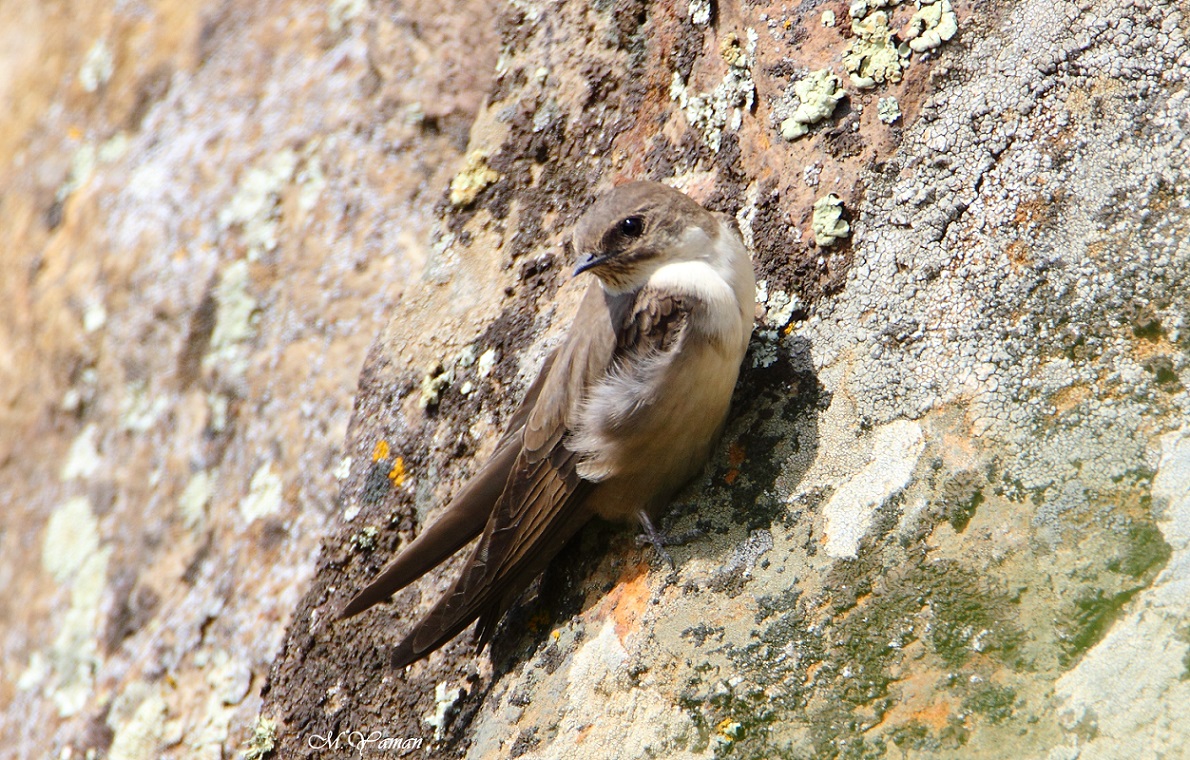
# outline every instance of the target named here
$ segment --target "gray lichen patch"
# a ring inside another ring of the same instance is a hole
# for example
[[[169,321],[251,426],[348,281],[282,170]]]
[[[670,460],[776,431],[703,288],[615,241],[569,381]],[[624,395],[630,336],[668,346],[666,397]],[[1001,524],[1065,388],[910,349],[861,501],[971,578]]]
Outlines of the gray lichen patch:
[[[724,131],[736,131],[740,128],[744,115],[753,109],[756,90],[751,71],[757,40],[756,32],[749,28],[743,41],[734,32],[725,35],[720,45],[720,56],[728,66],[727,73],[711,93],[691,93],[682,75],[677,70],[673,73],[669,90],[670,98],[677,102],[689,125],[700,132],[707,146],[714,152],[718,152]]]

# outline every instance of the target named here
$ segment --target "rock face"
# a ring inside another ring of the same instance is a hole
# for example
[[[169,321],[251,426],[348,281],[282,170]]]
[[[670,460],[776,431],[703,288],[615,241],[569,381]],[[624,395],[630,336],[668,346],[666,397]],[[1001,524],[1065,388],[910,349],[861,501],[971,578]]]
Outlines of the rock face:
[[[364,751],[442,757],[1175,757],[1190,741],[1182,707],[1190,700],[1190,428],[1186,427],[1190,250],[1189,21],[1180,7],[1139,2],[825,3],[520,2],[494,10],[486,2],[160,3],[4,5],[0,147],[0,481],[1,742],[19,756],[320,757],[367,739]],[[703,528],[708,538],[673,550],[679,568],[671,575],[618,528],[592,525],[506,619],[487,652],[475,655],[465,636],[401,673],[386,668],[386,650],[452,580],[455,561],[358,619],[331,625],[332,613],[416,533],[479,465],[576,304],[564,236],[596,191],[635,177],[667,180],[738,220],[755,253],[762,307],[723,446],[669,517],[674,529]],[[835,73],[830,96],[806,109],[796,84],[825,69]],[[828,221],[815,218],[815,204],[832,193],[843,201]]]

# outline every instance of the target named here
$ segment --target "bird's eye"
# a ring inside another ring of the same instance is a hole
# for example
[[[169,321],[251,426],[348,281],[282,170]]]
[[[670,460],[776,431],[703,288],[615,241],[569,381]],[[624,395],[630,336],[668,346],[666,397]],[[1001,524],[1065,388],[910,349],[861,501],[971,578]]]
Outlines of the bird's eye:
[[[617,225],[618,231],[624,236],[630,238],[638,238],[644,233],[644,224],[642,219],[636,215],[622,220]]]

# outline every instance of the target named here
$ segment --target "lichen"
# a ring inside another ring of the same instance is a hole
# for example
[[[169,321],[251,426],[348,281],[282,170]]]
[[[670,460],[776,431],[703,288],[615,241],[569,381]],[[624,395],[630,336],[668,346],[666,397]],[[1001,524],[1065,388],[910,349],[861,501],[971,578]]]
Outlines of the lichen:
[[[822,511],[826,521],[824,550],[831,556],[838,558],[850,558],[855,556],[861,542],[871,526],[875,511],[893,495],[903,489],[909,482],[918,459],[924,449],[924,437],[919,423],[899,420],[875,430],[872,437],[872,454],[869,463],[856,473],[834,493]]]
[[[167,713],[167,704],[161,695],[149,684],[141,681],[134,681],[114,700],[108,715],[107,722],[113,733],[112,743],[108,754],[109,760],[148,760],[159,756]]]
[[[351,546],[358,552],[369,552],[375,549],[377,543],[378,529],[374,526],[369,525],[363,528],[351,537],[350,542]]]
[[[465,691],[460,687],[450,688],[446,682],[439,682],[435,689],[435,703],[433,711],[424,716],[423,721],[434,729],[434,740],[439,743],[443,737],[450,718],[455,711],[457,702],[465,695]]]
[[[1007,720],[1013,715],[1017,699],[1017,691],[1011,687],[985,682],[980,682],[972,687],[969,694],[963,701],[963,710],[984,716],[991,724],[1000,724]]]
[[[236,376],[243,375],[247,368],[247,352],[244,345],[256,334],[256,323],[257,303],[249,291],[251,282],[248,261],[238,260],[227,265],[220,274],[219,281],[214,294],[217,306],[216,319],[207,354],[203,359],[204,366],[221,366],[229,375]]]
[[[882,122],[890,125],[900,119],[902,115],[898,101],[894,96],[878,99],[877,111],[878,119]]]
[[[781,123],[781,134],[784,139],[792,141],[808,133],[810,126],[830,116],[833,112],[838,102],[846,95],[837,76],[828,69],[822,69],[811,73],[796,83],[793,88],[800,102],[795,112]]]
[[[97,634],[101,617],[100,612],[107,584],[107,567],[112,550],[108,547],[97,547],[84,556],[71,580],[70,605],[65,614],[59,615],[59,629],[49,652],[50,678],[47,684],[48,693],[62,718],[77,715],[85,708],[94,690],[95,676],[100,661]]]
[[[142,433],[152,428],[169,408],[170,400],[163,394],[152,394],[147,381],[137,380],[127,386],[121,402],[120,426],[124,430],[136,433]]]
[[[245,750],[241,756],[241,760],[262,760],[274,751],[276,744],[276,722],[270,718],[258,716],[253,726],[251,735],[246,744]]]
[[[691,94],[679,71],[673,73],[670,89],[671,99],[677,102],[691,127],[699,131],[708,147],[715,152],[719,150],[724,130],[738,130],[742,123],[743,113],[751,111],[755,101],[755,84],[752,77],[751,67],[758,37],[753,29],[747,29],[747,42],[742,43],[733,32],[725,36],[720,46],[720,55],[728,65],[728,70],[723,79],[710,94]]]
[[[104,40],[98,40],[91,47],[85,57],[79,72],[79,81],[84,90],[89,93],[93,93],[110,80],[114,71],[114,59],[111,49]]]
[[[842,198],[831,192],[814,203],[811,224],[811,228],[814,235],[816,244],[821,247],[828,247],[833,245],[839,240],[848,236],[850,232],[850,227],[847,221],[842,218],[843,206]]]
[[[454,372],[453,368],[448,369],[441,364],[437,364],[424,376],[420,385],[418,403],[422,410],[437,406],[440,400],[442,391],[454,381]]]
[[[782,290],[776,290],[769,292],[767,280],[763,280],[757,282],[756,300],[764,309],[763,323],[771,328],[778,330],[785,328],[792,318],[794,312],[805,307],[804,301],[796,295],[792,295]]]
[[[240,228],[243,242],[247,246],[248,260],[254,260],[276,248],[280,216],[280,192],[293,178],[299,162],[299,155],[291,149],[284,149],[268,158],[262,165],[252,169],[245,175],[231,200],[219,213],[218,222],[223,229]]]
[[[187,529],[195,530],[204,524],[206,516],[206,508],[213,494],[213,479],[209,470],[201,470],[193,474],[178,501],[178,508]]]
[[[892,34],[887,13],[883,11],[877,11],[858,19],[852,19],[852,30],[855,36],[843,57],[844,66],[849,73],[853,84],[858,88],[867,89],[884,82],[899,83],[904,65],[902,54],[892,42]]]
[[[392,465],[388,473],[388,477],[394,487],[399,488],[405,484],[407,477],[407,473],[403,457],[398,456],[394,460]]]
[[[953,37],[957,31],[957,16],[951,7],[950,0],[918,0],[919,9],[910,20],[906,34],[909,46],[914,52],[923,52],[939,46]]]
[[[474,150],[467,154],[462,170],[451,180],[449,197],[452,205],[461,208],[471,205],[482,191],[499,180],[501,175],[488,166],[486,153],[478,150]]]
[[[44,534],[42,548],[42,566],[60,584],[72,579],[87,558],[98,550],[100,541],[97,519],[93,513],[89,499],[83,495],[70,499],[53,511]]]
[[[327,10],[327,27],[330,32],[336,34],[346,27],[349,22],[363,13],[368,7],[368,0],[330,0]]]
[[[96,445],[96,437],[98,433],[98,427],[93,423],[86,426],[73,441],[61,470],[60,476],[63,481],[88,478],[97,472],[101,463],[101,458]]]
[[[476,373],[478,377],[486,379],[494,367],[498,357],[497,353],[495,349],[489,349],[479,356],[476,365]]]
[[[250,523],[257,519],[276,513],[280,508],[282,501],[282,480],[274,471],[271,462],[266,462],[258,467],[251,480],[248,493],[239,501],[239,510],[245,522]]]
[[[1065,611],[1058,623],[1061,652],[1059,660],[1064,667],[1073,664],[1089,649],[1102,640],[1112,625],[1120,616],[1126,604],[1141,588],[1133,587],[1116,593],[1108,593],[1102,589],[1084,590]]]

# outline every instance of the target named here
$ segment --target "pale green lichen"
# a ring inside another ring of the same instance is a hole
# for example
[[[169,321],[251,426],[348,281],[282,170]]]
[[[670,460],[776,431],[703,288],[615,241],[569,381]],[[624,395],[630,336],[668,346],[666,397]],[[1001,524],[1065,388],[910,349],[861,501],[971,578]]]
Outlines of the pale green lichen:
[[[127,153],[129,146],[129,140],[127,134],[123,132],[118,132],[107,140],[100,144],[96,152],[96,157],[100,163],[110,163],[118,160]]]
[[[66,179],[56,192],[55,199],[62,201],[79,188],[86,184],[93,174],[98,161],[97,148],[92,144],[88,143],[79,147],[72,157],[70,171]]]
[[[452,205],[456,207],[466,207],[473,203],[481,191],[500,180],[500,175],[486,164],[487,156],[483,151],[474,150],[467,155],[463,168],[451,181],[449,198]]]
[[[821,16],[821,22],[824,27],[831,28],[835,27],[837,22],[836,15],[833,10],[825,10]]]
[[[424,715],[423,720],[434,729],[434,738],[436,742],[441,741],[450,716],[454,710],[457,702],[466,694],[462,688],[449,688],[446,682],[439,682],[435,689],[435,705],[433,711]]]
[[[79,81],[84,90],[89,93],[95,92],[109,81],[114,71],[114,58],[111,50],[104,40],[98,40],[90,49],[86,55],[79,72]]]
[[[261,760],[274,751],[276,744],[276,722],[269,718],[259,715],[252,729],[252,734],[247,742],[245,750],[241,755],[241,760]]]
[[[495,365],[498,355],[495,349],[490,348],[478,357],[476,364],[476,375],[480,378],[486,378],[491,372]]]
[[[85,707],[92,691],[98,660],[98,646],[96,640],[100,609],[106,585],[108,559],[112,550],[100,546],[97,520],[92,512],[90,502],[84,497],[75,497],[54,511],[43,538],[42,564],[58,583],[71,583],[71,601],[69,609],[58,617],[61,626],[47,657],[31,658],[29,667],[19,681],[25,689],[44,684],[61,717],[76,715]]]
[[[220,226],[225,229],[237,226],[241,227],[243,241],[248,250],[248,257],[251,261],[276,248],[280,214],[279,206],[281,189],[293,179],[299,160],[298,156],[293,150],[285,149],[272,156],[263,165],[252,169],[245,175],[230,202],[221,211],[218,218]]]
[[[236,712],[236,705],[240,704],[250,692],[253,674],[247,662],[232,656],[224,649],[201,649],[194,655],[194,665],[205,672],[205,704],[190,717],[192,722],[186,731],[185,738],[190,757],[220,757],[231,733],[231,721]]]
[[[903,67],[902,55],[892,42],[892,34],[887,13],[878,11],[852,21],[852,31],[856,34],[843,58],[843,63],[850,75],[853,84],[861,89],[874,87],[878,83],[900,81]]]
[[[85,307],[83,315],[83,324],[84,332],[89,334],[97,331],[103,327],[106,322],[107,314],[105,307],[101,302],[95,301],[90,303]]]
[[[363,13],[368,7],[367,0],[331,0],[327,9],[327,25],[330,32],[336,34],[346,27],[349,22]]]
[[[454,371],[438,364],[424,376],[420,385],[418,403],[423,410],[437,405],[440,399],[442,391],[454,380]]]
[[[202,525],[205,520],[207,506],[213,494],[213,479],[210,472],[206,470],[200,470],[192,475],[178,502],[179,511],[187,528],[193,530]]]
[[[240,512],[246,522],[250,523],[257,519],[276,513],[280,508],[282,501],[282,482],[279,476],[273,471],[271,463],[266,462],[256,470],[251,480],[248,494],[240,500],[239,505]]]
[[[351,537],[350,542],[352,546],[356,551],[363,552],[369,552],[375,549],[377,543],[378,529],[374,526],[366,526]]]
[[[949,0],[918,0],[919,9],[910,20],[906,34],[909,46],[914,52],[923,52],[937,47],[954,36],[957,31],[957,16],[953,10]]]
[[[302,166],[296,173],[295,180],[298,187],[298,207],[302,212],[307,213],[315,208],[327,182],[321,163],[316,153],[318,145],[316,141],[304,152],[305,160]]]
[[[225,430],[227,426],[230,400],[226,395],[214,392],[208,394],[206,401],[209,410],[208,427],[213,433],[219,433]]]
[[[779,345],[783,330],[792,318],[793,312],[804,306],[799,297],[777,289],[770,294],[767,280],[762,279],[757,283],[755,300],[764,310],[760,328],[754,331],[749,353],[753,368],[769,367],[779,359]]]
[[[133,681],[113,702],[106,721],[113,732],[112,743],[108,753],[109,760],[150,760],[157,757],[162,747],[167,711],[167,704],[151,685],[141,681]]]
[[[128,385],[125,394],[121,400],[121,410],[120,423],[123,430],[138,433],[142,433],[152,428],[170,406],[170,400],[164,395],[152,395],[146,381],[138,380]]]
[[[70,171],[65,181],[58,188],[55,193],[56,200],[62,201],[88,182],[100,164],[116,161],[126,153],[128,146],[128,139],[126,133],[118,132],[108,140],[98,145],[87,143],[80,146],[72,157]]]
[[[768,289],[768,281],[762,279],[757,283],[756,294],[756,300],[764,309],[764,315],[761,320],[765,325],[778,330],[787,326],[792,318],[793,313],[804,306],[800,298],[781,290],[775,290],[770,293]]]
[[[235,376],[244,374],[247,368],[247,352],[243,344],[254,336],[257,301],[249,294],[250,276],[248,263],[242,259],[229,264],[222,272],[215,293],[217,307],[215,324],[208,353],[202,361],[205,366],[223,365],[229,374]]]
[[[781,123],[781,132],[784,139],[791,141],[807,134],[810,126],[830,116],[838,103],[847,93],[842,89],[840,79],[828,69],[822,69],[809,74],[794,85],[794,90],[800,102],[795,112]]]
[[[42,567],[51,574],[58,583],[63,583],[71,579],[87,559],[98,550],[100,540],[97,520],[92,511],[89,499],[82,495],[69,500],[54,510],[47,525],[43,540]]]
[[[843,204],[842,199],[833,192],[817,200],[813,207],[811,227],[817,245],[821,247],[829,247],[848,235],[850,231],[849,223],[842,218]]]
[[[718,152],[724,130],[737,131],[742,124],[743,114],[751,110],[755,102],[755,84],[752,77],[751,67],[758,37],[755,30],[747,29],[747,42],[742,43],[733,32],[725,36],[720,46],[720,54],[729,67],[726,75],[711,93],[701,94],[691,93],[679,72],[673,73],[670,89],[670,98],[677,102],[691,127],[699,131],[708,147],[713,151]]]
[[[96,472],[99,468],[101,460],[96,444],[98,427],[93,423],[86,426],[73,441],[59,475],[63,481],[88,478]]]
[[[886,98],[880,98],[877,107],[877,114],[880,121],[890,125],[900,119],[902,115],[897,99],[891,96]]]
[[[868,15],[869,11],[887,7],[893,7],[899,4],[900,0],[853,0],[849,7],[849,14],[852,19],[861,19]]]

